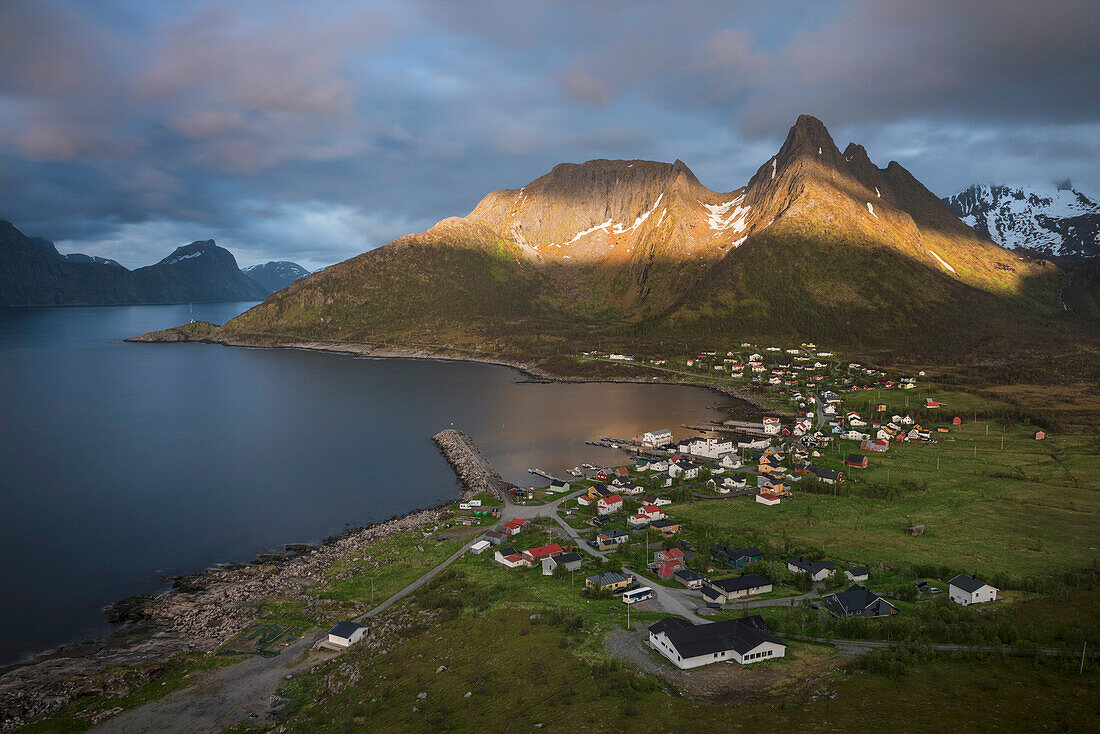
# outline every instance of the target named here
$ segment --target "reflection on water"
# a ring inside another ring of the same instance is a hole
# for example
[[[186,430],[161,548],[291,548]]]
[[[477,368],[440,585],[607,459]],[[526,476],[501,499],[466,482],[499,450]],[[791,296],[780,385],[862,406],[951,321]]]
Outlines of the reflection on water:
[[[197,570],[216,562],[246,559],[289,542],[308,541],[454,497],[458,484],[429,437],[452,423],[474,436],[507,480],[526,485],[535,482],[527,467],[559,471],[583,462],[609,463],[623,455],[583,444],[590,437],[635,435],[645,430],[716,419],[720,396],[704,390],[660,385],[527,383],[514,370],[471,363],[362,359],[300,351],[235,349],[193,344],[169,345],[125,344],[121,338],[187,321],[188,306],[0,309],[0,549],[6,562],[0,571],[0,591],[19,602],[0,608],[0,661],[105,630],[101,607],[112,600],[159,587],[158,575]],[[195,318],[223,322],[251,304],[196,304]]]

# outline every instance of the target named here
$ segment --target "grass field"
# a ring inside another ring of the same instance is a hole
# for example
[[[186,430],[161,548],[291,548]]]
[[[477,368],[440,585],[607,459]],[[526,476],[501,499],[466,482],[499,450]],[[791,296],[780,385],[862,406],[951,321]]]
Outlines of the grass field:
[[[1018,580],[1097,564],[1097,529],[1100,525],[1100,457],[1095,446],[1074,437],[1055,436],[1036,442],[1033,427],[1018,426],[1009,429],[979,421],[955,427],[935,444],[895,444],[886,454],[870,454],[871,466],[866,470],[846,469],[846,481],[835,488],[838,496],[798,493],[778,506],[769,507],[741,498],[701,503],[676,503],[670,509],[672,516],[699,524],[715,523],[714,532],[734,533],[794,549],[811,550],[852,563],[899,568],[931,563],[978,575],[991,574]],[[842,455],[859,449],[854,442],[840,441],[826,453],[827,462],[839,468]],[[905,534],[906,526],[923,523],[926,532],[918,538]]]

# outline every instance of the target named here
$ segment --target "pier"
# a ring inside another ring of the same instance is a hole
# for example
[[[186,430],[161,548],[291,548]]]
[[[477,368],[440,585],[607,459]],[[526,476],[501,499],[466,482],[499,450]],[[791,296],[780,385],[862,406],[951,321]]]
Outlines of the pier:
[[[473,438],[459,430],[447,429],[433,436],[433,440],[468,490],[471,495],[483,492],[488,492],[505,502],[507,484],[483,455]]]

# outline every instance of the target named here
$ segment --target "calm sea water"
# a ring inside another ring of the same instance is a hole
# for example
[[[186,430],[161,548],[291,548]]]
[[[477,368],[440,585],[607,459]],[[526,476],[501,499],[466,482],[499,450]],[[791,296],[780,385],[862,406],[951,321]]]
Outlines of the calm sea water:
[[[623,455],[583,444],[589,438],[635,435],[644,430],[720,418],[718,395],[699,389],[653,385],[602,384],[572,385],[528,383],[515,371],[486,365],[410,360],[376,360],[291,350],[255,350],[192,344],[168,345],[125,344],[122,338],[187,321],[187,306],[0,309],[0,594],[0,662],[106,632],[103,605],[132,594],[166,588],[159,576],[196,571],[222,561],[243,561],[291,542],[315,542],[331,534],[455,497],[459,484],[429,438],[451,423],[473,435],[507,480],[526,485],[535,483],[528,466],[557,471],[584,462],[614,462]],[[221,323],[253,304],[195,305],[194,317]]]

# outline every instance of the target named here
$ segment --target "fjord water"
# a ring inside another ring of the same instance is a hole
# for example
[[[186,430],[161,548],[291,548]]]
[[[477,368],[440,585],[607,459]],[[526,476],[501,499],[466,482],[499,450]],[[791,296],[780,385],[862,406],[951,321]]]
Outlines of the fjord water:
[[[167,588],[160,576],[197,571],[217,562],[250,560],[258,551],[281,550],[284,543],[317,541],[340,531],[453,498],[460,487],[429,437],[452,424],[472,434],[507,480],[526,485],[537,483],[528,466],[557,471],[584,462],[621,461],[619,452],[584,445],[586,438],[632,436],[645,429],[694,424],[721,417],[719,395],[699,389],[661,385],[528,383],[518,372],[488,365],[434,361],[364,359],[302,351],[229,348],[198,344],[127,344],[123,338],[187,321],[188,306],[127,307],[0,309],[0,594],[0,662],[107,631],[102,606],[127,595]],[[222,323],[253,304],[195,304],[193,318]]]

